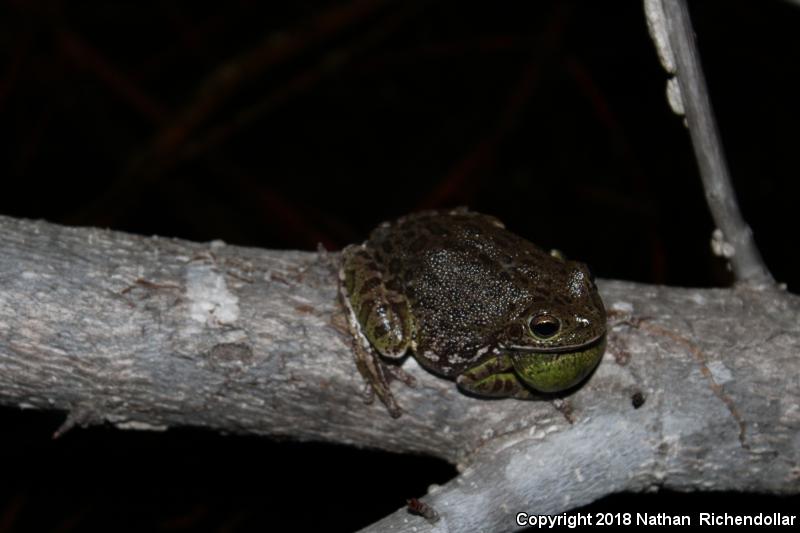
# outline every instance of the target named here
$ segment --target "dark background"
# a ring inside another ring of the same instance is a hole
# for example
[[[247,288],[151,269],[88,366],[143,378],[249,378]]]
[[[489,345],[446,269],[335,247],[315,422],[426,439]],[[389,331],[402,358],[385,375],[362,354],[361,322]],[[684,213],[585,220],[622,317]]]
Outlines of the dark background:
[[[483,3],[444,1],[257,2],[17,1],[0,3],[0,214],[63,223],[270,248],[314,249],[319,241],[331,250],[364,238],[373,225],[416,209],[464,205],[499,216],[514,232],[588,262],[599,277],[688,286],[725,286],[731,281],[724,264],[709,253],[710,222],[687,134],[664,100],[665,79],[646,31],[641,2],[542,1]],[[456,473],[437,460],[317,444],[295,444],[179,428],[160,434],[97,428],[74,430],[55,442],[49,438],[65,415],[0,408],[0,531],[80,531],[89,529],[187,531],[267,530],[318,525],[330,531],[350,531],[376,520]],[[784,1],[695,1],[691,3],[702,56],[740,204],[772,273],[795,293],[800,285],[796,232],[800,49],[800,9]],[[618,495],[595,504],[591,510],[749,512],[797,509],[798,500],[737,495],[668,495]]]

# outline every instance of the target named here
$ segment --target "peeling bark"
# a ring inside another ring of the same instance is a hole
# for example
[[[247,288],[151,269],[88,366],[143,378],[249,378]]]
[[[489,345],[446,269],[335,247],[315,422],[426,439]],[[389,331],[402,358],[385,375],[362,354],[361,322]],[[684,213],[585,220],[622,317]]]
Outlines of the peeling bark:
[[[669,74],[676,76],[667,81],[667,97],[674,112],[685,117],[685,122],[690,134],[708,206],[717,228],[712,235],[712,249],[718,255],[727,259],[738,282],[748,284],[755,288],[775,286],[774,280],[762,258],[753,238],[752,231],[743,218],[736,197],[711,103],[695,40],[686,0],[644,0],[644,7],[649,29],[662,65]]]
[[[396,451],[428,453],[458,464],[462,474],[422,499],[441,517],[434,525],[402,509],[367,529],[378,531],[472,530],[497,531],[515,528],[515,512],[560,513],[614,492],[658,489],[754,491],[785,494],[800,490],[800,297],[776,290],[671,288],[612,281],[599,284],[607,307],[617,314],[604,360],[585,386],[553,403],[474,399],[459,393],[454,384],[425,372],[410,358],[402,366],[418,380],[415,389],[396,382],[393,389],[405,414],[393,420],[380,403],[365,404],[336,290],[336,254],[263,250],[133,235],[90,228],[72,228],[0,217],[0,403],[29,408],[66,410],[69,414],[65,427],[109,423],[121,428],[161,429],[173,426],[202,426],[222,431],[336,442]]]

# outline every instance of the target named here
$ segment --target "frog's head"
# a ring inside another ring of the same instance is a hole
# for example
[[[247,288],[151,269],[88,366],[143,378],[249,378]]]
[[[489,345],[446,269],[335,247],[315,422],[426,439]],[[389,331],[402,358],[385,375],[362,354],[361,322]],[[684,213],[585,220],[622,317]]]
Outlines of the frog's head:
[[[579,382],[591,372],[601,359],[605,346],[606,318],[605,309],[589,270],[583,263],[565,260],[559,256],[560,268],[554,268],[540,281],[532,292],[533,302],[523,313],[508,324],[501,335],[499,346],[510,355],[517,374],[531,387],[542,392],[557,392],[571,387]]]

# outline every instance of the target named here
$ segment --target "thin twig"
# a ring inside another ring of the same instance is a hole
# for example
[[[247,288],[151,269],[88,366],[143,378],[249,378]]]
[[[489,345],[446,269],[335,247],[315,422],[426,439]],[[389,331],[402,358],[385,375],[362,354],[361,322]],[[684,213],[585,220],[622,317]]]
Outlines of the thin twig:
[[[737,282],[763,287],[774,286],[774,281],[755,244],[751,230],[741,215],[733,188],[700,63],[686,0],[645,0],[645,8],[652,37],[657,47],[661,61],[665,69],[676,77],[668,82],[668,97],[675,113],[684,115],[689,130],[698,164],[707,202],[717,227],[712,242],[715,252],[729,260]]]

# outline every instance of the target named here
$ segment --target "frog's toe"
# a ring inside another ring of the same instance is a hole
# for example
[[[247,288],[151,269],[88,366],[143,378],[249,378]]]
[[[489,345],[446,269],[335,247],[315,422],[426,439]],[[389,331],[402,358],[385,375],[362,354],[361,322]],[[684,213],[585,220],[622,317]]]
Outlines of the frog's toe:
[[[365,381],[361,394],[364,403],[368,405],[374,403],[375,397],[375,393],[374,389],[371,384]]]
[[[381,396],[381,399],[390,415],[393,418],[399,418],[403,412],[399,405],[396,401],[393,395],[389,391],[389,395],[385,398]]]
[[[401,382],[410,387],[416,387],[417,382],[415,378],[401,367],[397,365],[389,365],[385,365],[386,369],[391,376],[391,378]]]
[[[393,376],[392,371],[389,366],[378,358],[375,354],[370,351],[364,350],[363,347],[356,346],[356,365],[366,383],[367,387],[370,391],[365,397],[365,403],[373,403],[375,394],[386,407],[392,417],[396,418],[400,416],[402,412],[390,389],[390,380]]]
[[[515,374],[509,372],[503,373],[491,374],[481,379],[475,380],[471,379],[469,374],[463,374],[456,379],[457,385],[464,390],[475,395],[486,397],[502,398],[513,397],[521,399],[530,399],[532,395],[529,390],[520,383]]]

